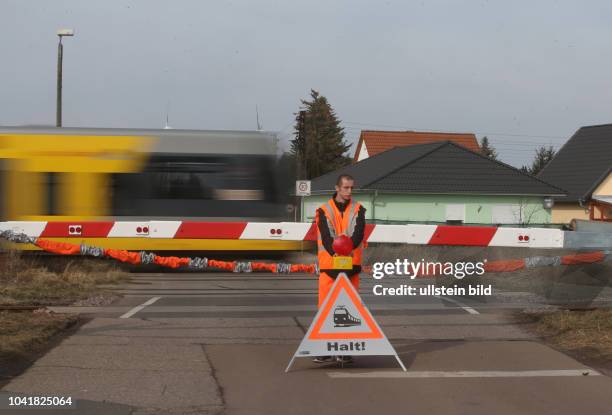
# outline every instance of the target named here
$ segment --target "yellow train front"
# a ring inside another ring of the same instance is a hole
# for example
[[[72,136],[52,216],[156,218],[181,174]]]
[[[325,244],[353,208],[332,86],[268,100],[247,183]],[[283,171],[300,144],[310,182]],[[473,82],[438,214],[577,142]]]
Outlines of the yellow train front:
[[[162,130],[66,128],[0,128],[0,191],[2,195],[0,214],[2,221],[29,221],[47,224],[45,237],[53,240],[86,243],[107,248],[162,251],[252,251],[256,253],[299,250],[303,244],[295,241],[238,239],[234,237],[242,222],[273,222],[285,219],[286,212],[279,188],[273,134],[259,131]],[[116,221],[139,222],[162,221],[168,224],[179,224],[176,232],[187,231],[182,238],[172,237],[172,232],[153,239],[143,232],[146,226],[141,226],[142,235],[120,234],[110,237],[102,231]],[[215,232],[206,229],[202,222],[215,223]],[[85,227],[92,232],[76,233]],[[70,234],[68,226],[75,223]],[[188,230],[183,223],[191,223]]]

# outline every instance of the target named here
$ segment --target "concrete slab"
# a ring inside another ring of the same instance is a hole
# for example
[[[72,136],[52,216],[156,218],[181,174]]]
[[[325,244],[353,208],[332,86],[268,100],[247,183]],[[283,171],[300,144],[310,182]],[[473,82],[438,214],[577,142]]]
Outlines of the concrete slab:
[[[585,366],[571,358],[544,345],[533,341],[465,341],[435,342],[426,341],[415,344],[400,347],[397,351],[410,360],[404,363],[411,370],[419,371],[426,370],[441,370],[448,371],[471,370],[479,371],[490,370],[507,370],[514,371],[527,370],[572,369],[584,368]]]
[[[244,328],[267,327],[292,327],[296,326],[295,320],[290,317],[268,317],[264,319],[248,318],[213,318],[200,317],[196,318],[147,318],[149,322],[166,324],[178,327],[203,328]]]
[[[142,320],[94,319],[85,325],[77,332],[41,358],[28,370],[5,386],[4,391],[25,393],[31,395],[59,395],[94,401],[105,401],[128,405],[150,413],[218,413],[222,406],[221,394],[204,348],[192,340],[201,338],[196,336],[189,339],[189,343],[164,336],[163,328],[167,323]],[[181,327],[184,333],[191,331],[188,327]],[[160,336],[162,341],[157,341],[156,336]],[[134,336],[140,341],[134,342]]]
[[[304,334],[293,318],[253,318],[249,319],[241,318],[233,319],[229,318],[183,319],[142,319],[138,318],[126,319],[119,319],[99,318],[91,321],[85,325],[73,336],[67,340],[70,344],[80,344],[80,337],[85,336],[111,340],[100,340],[112,344],[128,344],[125,339],[132,338],[197,339],[199,343],[205,343],[209,340],[224,339],[228,341],[249,340],[255,340],[260,339],[269,341],[291,339],[300,339]],[[96,342],[91,338],[82,342],[91,344]]]
[[[11,392],[18,392],[34,395],[43,395],[72,396],[73,398],[97,401],[107,401],[152,409],[171,409],[178,412],[182,408],[196,407],[208,411],[218,411],[223,404],[218,387],[209,370],[178,370],[94,369],[86,369],[74,367],[44,367],[34,366],[23,375],[10,382],[3,390]]]
[[[169,338],[188,338],[199,339],[204,342],[208,339],[216,339],[220,338],[229,340],[234,339],[266,339],[270,340],[277,339],[298,339],[302,337],[303,333],[297,326],[291,327],[229,328],[225,329],[217,328],[192,328],[182,327],[177,328],[170,326],[165,327],[151,327],[139,329],[129,328],[106,329],[103,333],[98,332],[97,335],[126,337]]]
[[[23,407],[8,409],[4,409],[7,407],[0,404],[0,413],[8,415],[12,413],[20,415],[75,415],[80,413],[90,415],[134,415],[134,408],[128,405],[116,404],[108,402],[99,402],[82,399],[73,399],[73,407],[61,409],[58,407],[50,408],[50,407],[30,409]],[[19,393],[0,391],[0,402],[8,403],[8,397],[23,396],[33,396]]]
[[[607,376],[562,377],[555,374],[584,370],[584,366],[564,355],[537,343],[506,315],[500,314],[499,305],[470,299],[460,300],[484,314],[470,315],[462,308],[437,298],[421,298],[408,301],[401,298],[379,299],[367,294],[372,281],[363,280],[364,299],[412,373],[448,372],[547,371],[547,378],[391,379],[331,378],[329,373],[401,373],[393,357],[357,357],[354,367],[340,370],[333,366],[319,366],[306,359],[297,359],[294,369],[287,376],[283,372],[315,313],[316,279],[312,277],[222,274],[146,274],[136,277],[125,292],[134,294],[109,307],[65,308],[69,311],[108,313],[115,318],[155,296],[163,298],[128,319],[94,318],[8,385],[5,390],[33,394],[68,394],[89,404],[94,414],[107,414],[110,407],[106,402],[115,402],[117,414],[152,415],[226,413],[230,414],[349,413],[397,412],[479,414],[606,413],[612,405],[612,382]]]
[[[297,359],[295,369],[288,374],[282,373],[295,348],[275,345],[271,346],[208,346],[208,352],[223,390],[227,414],[336,414],[341,413],[360,414],[401,412],[443,414],[544,414],[607,413],[612,404],[612,379],[602,376],[492,379],[362,379],[349,378],[333,379],[326,375],[330,370],[347,371],[381,370],[399,371],[392,358],[359,357],[357,369],[339,369],[318,366],[307,359]],[[493,363],[497,367],[546,366],[581,367],[570,359],[543,346],[530,343],[515,352],[495,343],[483,342],[480,347],[463,349],[456,344],[451,345],[440,343],[418,346],[423,348],[414,357],[415,345],[397,346],[401,358],[413,368],[419,366],[478,368]]]
[[[34,368],[49,367],[72,367],[84,369],[125,370],[171,371],[186,370],[200,371],[205,374],[210,373],[210,368],[200,346],[194,345],[158,345],[151,342],[146,345],[125,344],[121,345],[83,345],[65,344],[52,350],[35,363]]]

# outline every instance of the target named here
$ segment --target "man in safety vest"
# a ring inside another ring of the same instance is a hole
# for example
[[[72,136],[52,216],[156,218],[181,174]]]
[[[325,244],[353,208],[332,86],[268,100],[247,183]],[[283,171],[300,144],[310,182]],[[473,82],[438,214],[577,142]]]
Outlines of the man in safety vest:
[[[338,177],[335,187],[336,191],[330,200],[319,207],[316,212],[318,262],[320,273],[319,277],[318,308],[322,305],[339,273],[344,272],[349,278],[355,289],[359,290],[359,274],[362,262],[362,244],[365,228],[365,215],[366,209],[359,203],[351,199],[354,183],[354,179],[350,175],[344,174]],[[341,270],[333,269],[333,256],[337,254],[334,250],[334,240],[343,235],[347,235],[352,243],[352,250],[351,254],[353,266],[352,270]],[[335,360],[332,356],[321,356],[314,359],[318,364]],[[352,361],[350,356],[338,357],[344,363]]]

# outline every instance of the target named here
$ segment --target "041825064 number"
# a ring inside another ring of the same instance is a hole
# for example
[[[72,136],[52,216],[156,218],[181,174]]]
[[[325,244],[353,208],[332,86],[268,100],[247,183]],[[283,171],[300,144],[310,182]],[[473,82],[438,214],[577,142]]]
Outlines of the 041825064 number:
[[[4,403],[9,407],[36,407],[40,406],[51,407],[73,407],[73,402],[71,397],[49,396],[8,396],[7,399],[9,401]]]

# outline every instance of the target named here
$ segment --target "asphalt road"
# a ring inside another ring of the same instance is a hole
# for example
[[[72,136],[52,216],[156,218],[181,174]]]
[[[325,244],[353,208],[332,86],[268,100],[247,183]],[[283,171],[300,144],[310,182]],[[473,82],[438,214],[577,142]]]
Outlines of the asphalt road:
[[[122,299],[111,306],[55,308],[59,311],[85,313],[93,319],[36,362],[29,370],[6,385],[0,393],[0,403],[13,395],[46,396],[72,396],[77,407],[63,411],[19,409],[0,413],[175,414],[288,414],[346,414],[394,413],[399,412],[438,414],[546,414],[609,413],[612,403],[612,379],[541,343],[511,319],[511,310],[529,305],[530,299],[520,295],[495,297],[384,297],[372,295],[372,286],[381,282],[363,276],[360,293],[408,369],[403,373],[392,357],[361,356],[351,366],[318,365],[307,359],[298,359],[289,374],[283,372],[316,312],[316,279],[306,275],[279,276],[260,274],[175,274],[135,274],[131,282],[121,287]],[[400,281],[388,280],[384,286],[398,285]]]

